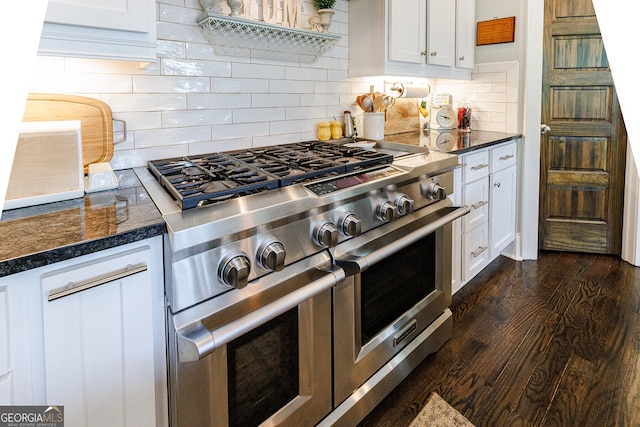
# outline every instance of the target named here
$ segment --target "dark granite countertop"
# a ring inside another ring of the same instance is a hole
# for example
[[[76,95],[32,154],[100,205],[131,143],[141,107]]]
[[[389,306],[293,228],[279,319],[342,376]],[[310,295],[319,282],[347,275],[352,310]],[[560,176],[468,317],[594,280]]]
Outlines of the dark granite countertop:
[[[58,202],[4,211],[0,223],[0,277],[24,271],[106,249],[161,235],[166,232],[166,225],[160,213],[133,171],[129,169],[115,171],[119,184],[117,189],[91,193],[79,198]]]
[[[445,131],[440,131],[432,130],[429,132],[423,132],[419,131],[390,135],[385,135],[385,141],[400,143],[417,146],[426,146],[431,150],[451,153],[456,154],[462,154],[512,140],[520,138],[521,134],[486,131],[481,131],[461,132],[457,130]]]

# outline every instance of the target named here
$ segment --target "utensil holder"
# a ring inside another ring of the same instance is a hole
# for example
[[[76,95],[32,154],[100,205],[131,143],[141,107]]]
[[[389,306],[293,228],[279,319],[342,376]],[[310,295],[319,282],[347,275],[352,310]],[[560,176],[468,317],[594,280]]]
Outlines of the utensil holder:
[[[383,112],[369,113],[365,112],[363,116],[363,136],[365,139],[376,140],[384,140],[384,133],[385,113]]]

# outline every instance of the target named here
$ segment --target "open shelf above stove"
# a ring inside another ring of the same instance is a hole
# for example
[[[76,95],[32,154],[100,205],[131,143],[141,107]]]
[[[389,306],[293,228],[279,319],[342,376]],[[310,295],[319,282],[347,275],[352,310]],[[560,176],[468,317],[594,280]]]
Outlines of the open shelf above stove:
[[[338,35],[276,25],[257,21],[211,13],[205,13],[197,19],[198,25],[209,41],[216,49],[217,53],[226,55],[268,59],[276,59],[293,62],[312,63],[334,46],[342,37]]]

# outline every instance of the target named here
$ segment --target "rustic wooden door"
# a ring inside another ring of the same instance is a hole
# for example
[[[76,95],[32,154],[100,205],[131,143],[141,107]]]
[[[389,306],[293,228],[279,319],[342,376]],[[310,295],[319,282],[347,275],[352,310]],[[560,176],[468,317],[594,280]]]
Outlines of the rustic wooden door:
[[[550,129],[541,139],[539,245],[541,249],[582,252],[621,254],[621,242],[625,161],[626,153],[626,133],[605,50],[591,0],[545,0],[544,52],[543,69],[542,120]]]

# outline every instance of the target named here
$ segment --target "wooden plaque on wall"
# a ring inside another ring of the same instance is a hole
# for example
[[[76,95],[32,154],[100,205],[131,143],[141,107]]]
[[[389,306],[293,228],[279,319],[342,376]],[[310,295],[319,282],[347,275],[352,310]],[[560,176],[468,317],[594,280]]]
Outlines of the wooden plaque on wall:
[[[511,17],[482,21],[477,23],[477,39],[476,44],[477,46],[491,44],[514,42],[515,26],[515,16]]]

